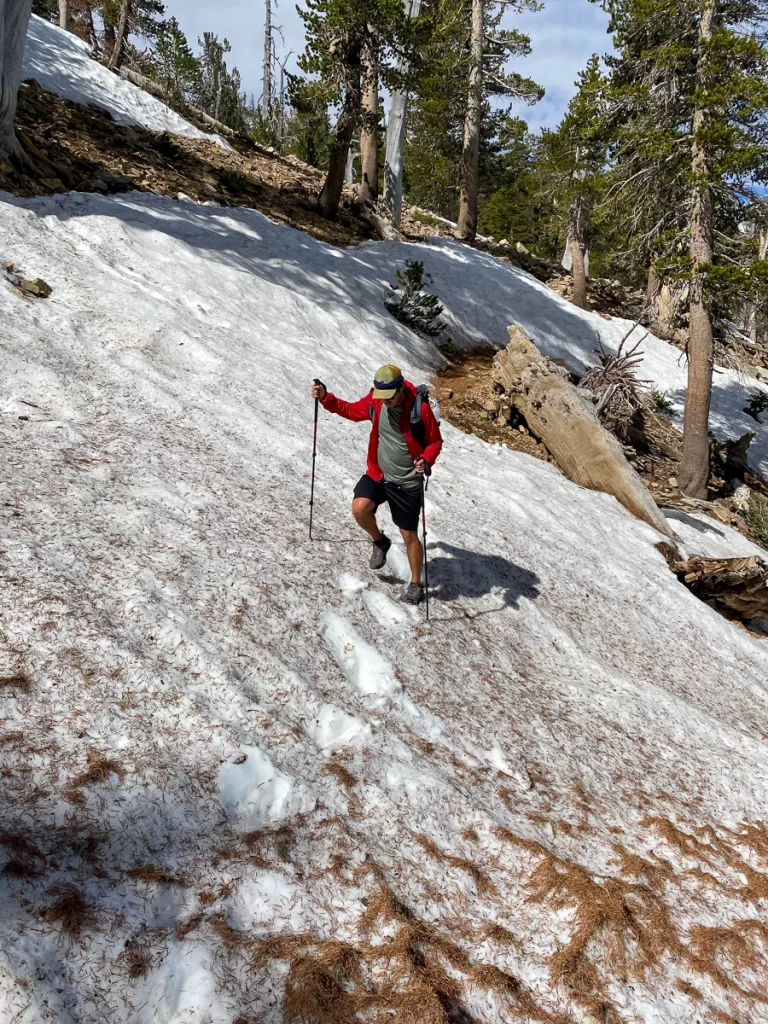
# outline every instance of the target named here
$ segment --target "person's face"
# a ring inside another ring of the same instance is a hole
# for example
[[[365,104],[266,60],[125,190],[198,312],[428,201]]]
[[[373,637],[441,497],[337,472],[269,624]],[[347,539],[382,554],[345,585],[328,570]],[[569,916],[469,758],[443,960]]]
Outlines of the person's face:
[[[403,402],[405,393],[403,388],[401,385],[395,394],[392,398],[383,400],[383,405],[389,409],[399,407]]]

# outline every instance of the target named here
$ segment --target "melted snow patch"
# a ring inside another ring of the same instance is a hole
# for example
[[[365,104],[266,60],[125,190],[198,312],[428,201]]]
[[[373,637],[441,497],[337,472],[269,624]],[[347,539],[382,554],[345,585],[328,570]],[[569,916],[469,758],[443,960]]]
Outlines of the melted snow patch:
[[[330,703],[322,705],[313,719],[306,724],[306,733],[312,740],[326,755],[340,747],[347,746],[359,740],[368,740],[371,736],[371,726],[356,716],[348,714]]]
[[[221,766],[219,774],[220,801],[230,820],[246,831],[267,828],[278,828],[291,818],[314,809],[316,801],[310,790],[292,777],[277,770],[269,756],[258,747],[243,747],[236,759]]]
[[[362,640],[349,622],[328,608],[323,617],[321,632],[353,689],[371,706],[381,706],[391,697],[400,692],[401,686],[388,663],[374,647]]]

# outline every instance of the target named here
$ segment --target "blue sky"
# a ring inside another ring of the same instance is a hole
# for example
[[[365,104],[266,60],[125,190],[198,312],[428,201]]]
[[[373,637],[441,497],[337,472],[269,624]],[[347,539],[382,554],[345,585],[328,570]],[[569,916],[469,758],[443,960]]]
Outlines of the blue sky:
[[[552,127],[559,121],[574,91],[575,78],[592,53],[604,54],[610,47],[610,38],[607,34],[608,17],[598,6],[586,0],[545,0],[545,8],[542,12],[508,16],[506,24],[531,35],[533,51],[530,57],[516,63],[516,68],[544,86],[547,92],[546,98],[533,108],[523,107],[520,111],[534,130],[542,126]],[[263,50],[264,0],[230,0],[225,5],[219,0],[166,0],[167,13],[176,17],[194,49],[198,37],[207,30],[229,39],[232,46],[230,61],[240,69],[246,91],[258,98],[261,92],[261,67]],[[279,0],[275,21],[283,26],[285,43],[278,41],[278,51],[299,53],[303,47],[302,23],[295,9],[295,0]],[[295,67],[292,58],[288,66]]]

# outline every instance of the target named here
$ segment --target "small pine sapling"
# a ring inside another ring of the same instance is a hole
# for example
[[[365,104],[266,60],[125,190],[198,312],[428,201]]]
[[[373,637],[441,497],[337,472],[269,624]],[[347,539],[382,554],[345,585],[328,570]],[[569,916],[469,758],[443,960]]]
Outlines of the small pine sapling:
[[[673,404],[668,397],[666,392],[662,392],[652,388],[648,396],[651,404],[655,412],[660,415],[669,418],[673,415],[675,410]]]
[[[432,283],[431,275],[425,274],[423,261],[406,260],[405,269],[396,271],[398,285],[394,290],[394,297],[384,302],[388,312],[398,320],[419,333],[432,337],[438,336],[446,328],[442,316],[444,309],[437,296],[424,291],[425,286]]]
[[[762,413],[768,412],[768,393],[761,391],[753,391],[749,400],[743,411],[759,423],[763,423],[760,417]]]

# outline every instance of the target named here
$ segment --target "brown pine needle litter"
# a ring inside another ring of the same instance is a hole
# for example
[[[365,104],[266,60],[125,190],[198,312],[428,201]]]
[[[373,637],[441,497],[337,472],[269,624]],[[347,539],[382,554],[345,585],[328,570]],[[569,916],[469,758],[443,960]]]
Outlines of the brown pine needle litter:
[[[59,925],[63,934],[72,940],[79,937],[84,929],[91,927],[95,924],[95,918],[84,892],[72,883],[63,883],[50,888],[45,895],[50,901],[42,911],[42,915],[46,921]]]

